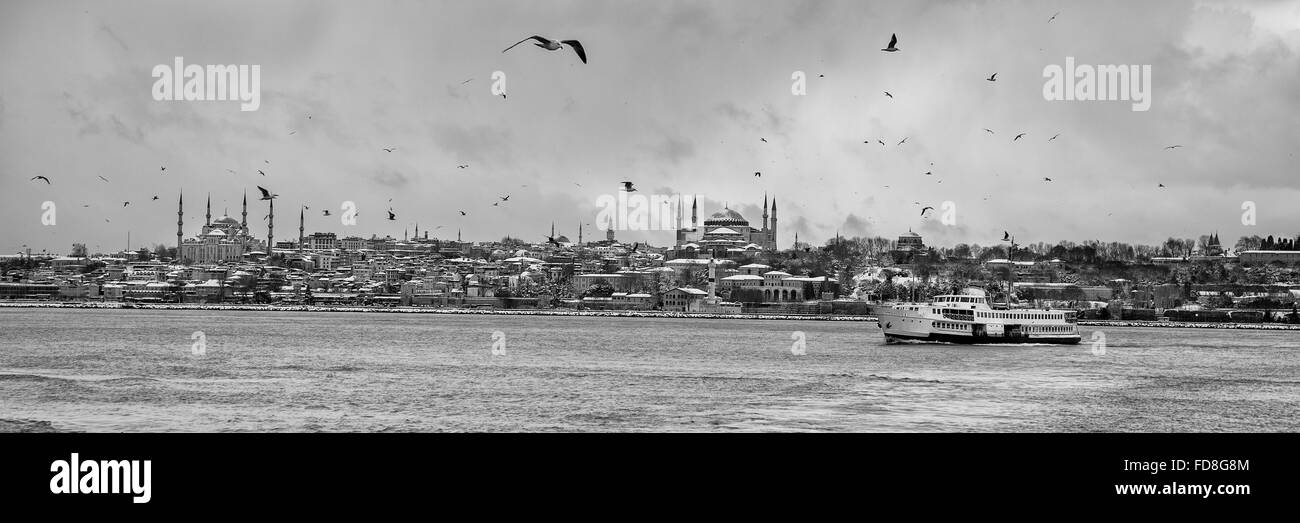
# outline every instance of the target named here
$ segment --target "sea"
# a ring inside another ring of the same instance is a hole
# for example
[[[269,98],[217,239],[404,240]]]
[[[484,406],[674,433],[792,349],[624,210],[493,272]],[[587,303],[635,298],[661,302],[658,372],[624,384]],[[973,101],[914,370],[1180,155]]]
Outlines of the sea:
[[[420,314],[344,312],[6,308],[0,311],[0,431],[71,432],[1111,432],[1300,432],[1300,331],[1280,331],[1080,326],[1084,341],[1074,346],[970,346],[939,344],[887,344],[875,322]]]

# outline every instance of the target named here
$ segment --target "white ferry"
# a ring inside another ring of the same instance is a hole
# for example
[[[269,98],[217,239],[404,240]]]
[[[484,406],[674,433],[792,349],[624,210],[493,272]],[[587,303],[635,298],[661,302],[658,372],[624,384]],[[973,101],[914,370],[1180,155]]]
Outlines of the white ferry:
[[[1022,344],[1040,343],[1051,344],[1078,344],[1081,338],[1071,312],[1058,310],[1026,309],[996,310],[990,307],[986,297],[967,295],[941,295],[926,303],[901,303],[880,305],[872,309],[888,342],[907,340],[975,344],[1001,343]]]

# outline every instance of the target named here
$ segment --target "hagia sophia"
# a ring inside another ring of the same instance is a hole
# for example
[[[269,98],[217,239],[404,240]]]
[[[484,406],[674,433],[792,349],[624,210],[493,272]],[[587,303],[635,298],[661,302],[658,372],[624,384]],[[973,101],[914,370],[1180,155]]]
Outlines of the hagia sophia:
[[[737,211],[725,207],[703,221],[702,227],[698,225],[698,198],[692,203],[690,226],[677,228],[672,257],[691,258],[706,256],[725,259],[743,257],[761,251],[774,251],[778,249],[776,240],[777,232],[777,212],[775,196],[771,200],[769,213],[769,204],[765,194],[761,227],[755,227]]]

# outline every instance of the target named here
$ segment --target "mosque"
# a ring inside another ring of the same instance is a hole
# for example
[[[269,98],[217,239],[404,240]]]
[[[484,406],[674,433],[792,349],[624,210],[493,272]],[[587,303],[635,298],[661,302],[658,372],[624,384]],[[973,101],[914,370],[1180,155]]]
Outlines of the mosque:
[[[702,256],[717,258],[737,258],[747,256],[760,251],[776,251],[777,219],[776,200],[774,196],[770,205],[770,220],[768,199],[765,194],[761,227],[755,227],[738,212],[725,207],[703,221],[702,227],[698,225],[698,197],[692,202],[690,227],[678,227],[674,247],[675,258],[696,258]],[[682,213],[678,212],[679,222]]]
[[[266,242],[253,238],[247,224],[247,197],[245,193],[242,205],[242,222],[223,215],[213,221],[211,213],[210,195],[208,198],[204,224],[200,235],[190,238],[183,238],[183,197],[178,200],[178,220],[177,225],[178,255],[181,260],[187,260],[191,263],[201,264],[228,261],[242,261],[246,254],[266,254]]]

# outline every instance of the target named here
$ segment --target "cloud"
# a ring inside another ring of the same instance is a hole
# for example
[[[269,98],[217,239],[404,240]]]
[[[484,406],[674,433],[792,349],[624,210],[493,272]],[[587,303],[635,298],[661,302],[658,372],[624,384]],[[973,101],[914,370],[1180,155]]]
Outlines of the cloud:
[[[690,142],[683,139],[671,136],[667,136],[662,143],[655,147],[653,152],[657,158],[667,160],[673,164],[680,164],[682,160],[687,159],[695,155],[695,146]]]
[[[857,236],[865,237],[870,235],[870,225],[868,221],[851,213],[846,218],[840,228],[842,235],[850,237]]]

